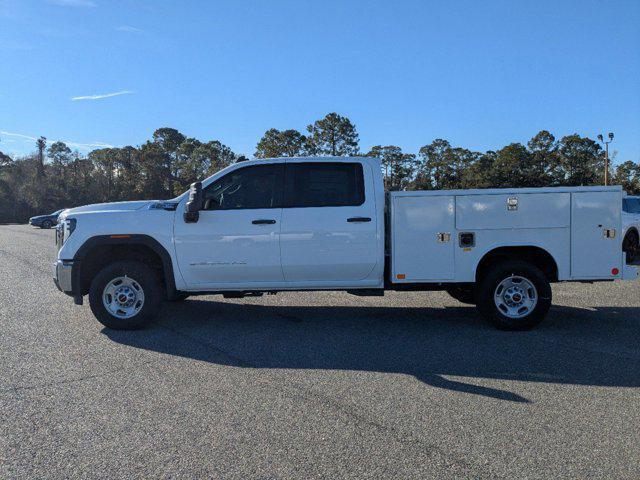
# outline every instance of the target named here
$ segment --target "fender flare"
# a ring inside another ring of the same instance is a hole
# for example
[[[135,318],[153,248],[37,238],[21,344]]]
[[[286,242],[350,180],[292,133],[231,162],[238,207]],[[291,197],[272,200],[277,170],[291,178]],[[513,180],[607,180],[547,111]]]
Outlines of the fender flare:
[[[176,291],[174,272],[172,260],[170,255],[163,245],[151,236],[142,234],[133,234],[126,236],[118,235],[114,237],[110,235],[99,235],[88,238],[76,252],[73,259],[74,265],[72,279],[72,288],[74,292],[79,292],[80,288],[82,264],[88,253],[96,247],[105,246],[142,245],[150,249],[160,257],[162,264],[165,283],[167,291],[167,297],[170,299],[176,295]]]
[[[555,264],[557,275],[560,276],[560,265],[555,255],[553,254],[544,246],[530,242],[521,242],[523,243],[509,244],[508,246],[496,244],[493,244],[486,248],[478,257],[473,268],[474,276],[477,276],[478,268],[484,259],[493,252],[502,248],[534,248],[539,250],[548,255],[552,259]]]

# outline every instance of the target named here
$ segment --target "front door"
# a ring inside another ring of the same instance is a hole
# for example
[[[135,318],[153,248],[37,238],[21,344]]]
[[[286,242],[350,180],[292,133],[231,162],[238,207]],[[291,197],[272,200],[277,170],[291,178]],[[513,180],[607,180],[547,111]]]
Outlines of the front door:
[[[371,275],[378,262],[378,230],[373,175],[368,165],[357,162],[309,162],[291,161],[286,164],[285,187],[285,198],[282,221],[281,238],[282,265],[285,281],[300,284],[306,287],[321,286],[326,282],[331,285],[352,284],[365,280]]]
[[[177,260],[184,279],[190,289],[243,288],[283,282],[280,254],[280,233],[282,213],[283,164],[267,164],[237,168],[207,186],[203,191],[205,202],[197,223],[185,223],[181,215],[176,216],[174,231]]]

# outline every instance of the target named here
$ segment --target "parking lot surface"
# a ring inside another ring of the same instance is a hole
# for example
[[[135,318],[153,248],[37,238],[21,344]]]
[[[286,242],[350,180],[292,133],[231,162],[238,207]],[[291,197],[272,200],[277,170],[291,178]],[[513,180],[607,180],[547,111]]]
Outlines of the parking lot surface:
[[[554,305],[547,320],[537,330],[517,333],[496,331],[478,319],[475,310],[441,293],[389,293],[383,297],[357,297],[342,293],[292,293],[228,301],[216,296],[200,297],[165,306],[156,324],[144,331],[121,332],[104,329],[93,317],[87,305],[78,307],[52,283],[53,231],[10,225],[0,227],[0,478],[222,478],[226,479],[409,478],[640,478],[640,282],[554,285]]]

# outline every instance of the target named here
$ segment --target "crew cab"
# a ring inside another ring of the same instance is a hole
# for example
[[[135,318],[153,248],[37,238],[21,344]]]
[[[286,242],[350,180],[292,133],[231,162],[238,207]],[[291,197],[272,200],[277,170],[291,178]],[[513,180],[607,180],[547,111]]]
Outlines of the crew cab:
[[[231,165],[202,182],[195,182],[186,193],[170,201],[142,201],[91,205],[67,210],[62,214],[56,231],[57,257],[54,270],[55,285],[81,305],[86,294],[95,317],[108,328],[129,329],[143,327],[157,315],[162,301],[181,300],[191,295],[218,294],[234,298],[286,291],[313,290],[341,290],[357,295],[383,295],[386,290],[409,291],[444,290],[461,302],[476,305],[480,315],[499,328],[516,330],[532,328],[545,317],[552,301],[551,283],[567,281],[594,282],[637,278],[637,268],[627,264],[621,246],[621,211],[622,191],[620,187],[591,187],[392,192],[385,193],[379,159],[361,157],[307,157],[252,160]]]

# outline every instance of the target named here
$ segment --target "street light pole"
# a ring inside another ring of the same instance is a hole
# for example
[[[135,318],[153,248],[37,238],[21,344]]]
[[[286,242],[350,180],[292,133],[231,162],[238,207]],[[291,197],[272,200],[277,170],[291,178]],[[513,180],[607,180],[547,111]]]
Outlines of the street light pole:
[[[597,137],[599,141],[605,145],[605,163],[604,180],[604,184],[606,187],[609,183],[609,152],[608,145],[613,141],[614,135],[611,131],[608,134],[608,141],[605,141],[603,135],[599,134]]]

